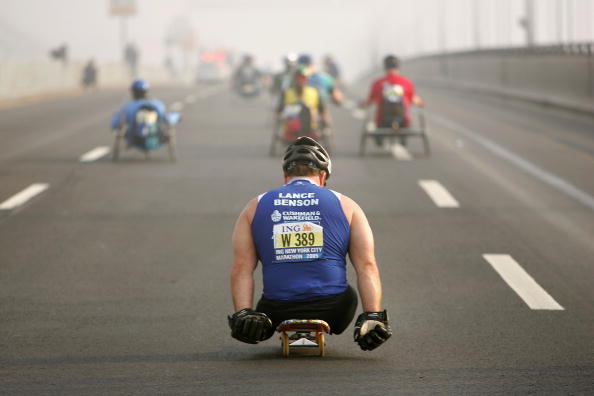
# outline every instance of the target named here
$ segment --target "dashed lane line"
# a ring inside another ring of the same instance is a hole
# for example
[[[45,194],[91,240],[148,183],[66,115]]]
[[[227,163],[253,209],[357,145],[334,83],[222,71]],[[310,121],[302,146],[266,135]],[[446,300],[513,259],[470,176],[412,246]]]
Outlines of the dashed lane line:
[[[178,101],[179,102],[174,102],[170,105],[170,109],[173,111],[180,111],[182,110],[184,106],[183,103]]]
[[[368,121],[366,124],[366,130],[370,132],[373,132],[377,130],[377,127],[375,122],[373,121]]]
[[[0,204],[0,210],[11,210],[16,208],[24,204],[35,196],[39,194],[48,188],[50,184],[42,183],[35,183],[26,188],[20,192],[14,195]]]
[[[355,107],[355,103],[351,100],[345,100],[343,103],[344,108],[346,108],[348,110],[353,110]]]
[[[366,117],[366,113],[364,110],[360,109],[354,109],[351,114],[355,119],[362,120]]]
[[[84,154],[80,157],[79,161],[82,162],[92,162],[106,155],[110,152],[110,148],[107,146],[99,146]]]
[[[395,158],[401,161],[408,161],[412,160],[412,157],[410,153],[405,147],[398,143],[393,143],[395,144],[391,144],[390,151]]]
[[[483,254],[483,258],[488,262],[503,279],[532,310],[564,310],[564,308],[531,277],[510,255],[504,254]]]
[[[463,135],[481,145],[492,153],[514,165],[547,184],[580,202],[594,211],[594,197],[581,189],[559,177],[539,167],[535,164],[508,150],[502,146],[480,135],[480,134],[450,120],[432,113],[429,118],[434,121],[451,130],[458,132]]]
[[[197,97],[204,99],[211,96],[215,95],[221,92],[224,88],[220,87],[210,87],[212,88],[207,88],[201,91],[197,94]]]
[[[419,180],[418,184],[422,187],[429,196],[432,199],[436,206],[443,208],[457,208],[460,206],[458,202],[449,192],[442,184],[435,180]]]

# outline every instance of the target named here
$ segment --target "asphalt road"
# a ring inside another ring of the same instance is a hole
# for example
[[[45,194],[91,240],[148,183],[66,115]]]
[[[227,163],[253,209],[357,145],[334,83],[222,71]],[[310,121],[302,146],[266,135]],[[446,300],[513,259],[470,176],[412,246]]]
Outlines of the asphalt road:
[[[227,395],[495,394],[594,395],[594,118],[551,109],[429,88],[420,89],[428,104],[426,113],[432,154],[423,157],[419,140],[408,143],[409,156],[370,144],[367,157],[357,155],[363,114],[347,108],[332,108],[335,124],[334,171],[329,186],[355,199],[365,209],[373,229],[384,289],[384,304],[390,315],[394,337],[375,352],[361,352],[352,340],[351,330],[328,338],[326,358],[304,355],[283,359],[277,336],[257,346],[242,344],[230,337],[225,316],[232,312],[228,276],[231,263],[230,237],[236,216],[251,198],[282,183],[279,157],[269,157],[271,99],[242,100],[228,92],[223,85],[157,88],[153,95],[183,108],[183,122],[178,128],[179,162],[169,163],[166,150],[155,151],[148,161],[139,152],[125,152],[120,163],[112,163],[108,155],[81,163],[82,154],[113,143],[108,124],[112,113],[127,97],[127,92],[105,91],[0,111],[0,204],[9,208],[0,209],[0,395]],[[10,198],[34,184],[42,185],[29,199],[11,207]],[[366,92],[354,86],[350,99],[356,100]]]

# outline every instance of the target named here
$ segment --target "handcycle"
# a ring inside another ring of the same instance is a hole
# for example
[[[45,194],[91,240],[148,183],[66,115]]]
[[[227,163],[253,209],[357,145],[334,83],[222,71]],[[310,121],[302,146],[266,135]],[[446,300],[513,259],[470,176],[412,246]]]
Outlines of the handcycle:
[[[302,122],[297,119],[296,115],[301,111],[298,105],[289,105],[283,112],[274,122],[270,147],[269,152],[269,156],[276,156],[277,146],[286,147],[299,137],[303,136],[307,136],[320,142],[321,145],[330,153],[332,149],[332,139],[333,133],[330,127],[320,120],[317,128],[303,128],[303,124],[309,124],[309,122]]]
[[[167,146],[169,159],[172,163],[177,160],[176,145],[176,131],[175,127],[181,120],[181,113],[177,112],[168,113],[165,121],[159,121],[156,112],[140,110],[136,115],[137,121],[142,123],[142,128],[132,128],[125,123],[120,129],[114,131],[115,133],[112,156],[112,160],[117,163],[120,159],[122,148],[128,149],[133,148],[143,151],[146,159],[149,159],[149,153],[165,145]]]
[[[367,119],[364,123],[360,139],[359,153],[362,157],[366,154],[367,139],[373,139],[380,144],[387,140],[391,146],[398,142],[403,146],[407,146],[409,138],[413,137],[417,137],[421,139],[425,156],[430,156],[430,146],[428,137],[426,131],[426,125],[423,107],[419,107],[415,109],[417,121],[416,125],[409,127],[402,127],[402,120],[396,120],[388,127],[378,127],[374,121]]]

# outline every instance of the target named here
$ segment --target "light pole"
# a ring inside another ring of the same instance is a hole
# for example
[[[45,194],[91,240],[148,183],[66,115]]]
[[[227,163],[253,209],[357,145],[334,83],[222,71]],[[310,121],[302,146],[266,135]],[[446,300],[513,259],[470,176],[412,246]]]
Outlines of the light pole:
[[[563,0],[556,0],[556,24],[557,42],[560,44],[564,43],[563,42],[562,22],[563,4]]]
[[[473,32],[475,44],[475,47],[477,50],[481,48],[480,31],[480,4],[478,0],[472,0],[473,2]]]
[[[120,45],[123,52],[126,47],[128,38],[127,35],[127,25],[128,17],[137,14],[136,0],[111,0],[110,5],[110,14],[113,16],[120,17]]]
[[[521,22],[522,27],[525,29],[526,39],[526,46],[530,47],[534,46],[534,5],[533,0],[525,0],[525,15]]]
[[[446,20],[447,18],[445,14],[445,0],[440,0],[440,5],[439,9],[440,11],[438,16],[440,29],[439,35],[440,35],[439,41],[440,49],[441,53],[444,53],[448,50],[446,49],[447,43],[446,37],[447,31]]]

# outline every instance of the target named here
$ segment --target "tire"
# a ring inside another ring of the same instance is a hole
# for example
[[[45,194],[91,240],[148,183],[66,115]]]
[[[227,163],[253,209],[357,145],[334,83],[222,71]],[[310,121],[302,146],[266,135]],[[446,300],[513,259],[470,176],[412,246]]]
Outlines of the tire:
[[[322,131],[321,136],[321,141],[322,145],[326,150],[329,154],[332,154],[333,148],[333,143],[332,139],[333,133],[331,132]]]
[[[274,157],[276,154],[277,137],[273,134],[270,145],[269,152],[269,156]]]
[[[277,141],[281,139],[279,139],[280,125],[278,121],[273,120],[274,126],[273,124],[271,140],[269,151],[269,156],[273,157],[274,156],[276,155],[276,151]]]
[[[427,136],[423,131],[422,136],[422,137],[424,148],[425,156],[430,156],[430,146],[429,141]]]
[[[117,131],[114,140],[112,156],[112,161],[114,162],[118,162],[120,158],[120,149],[122,137],[120,135]]]
[[[175,131],[170,129],[167,143],[168,149],[169,159],[172,163],[177,161],[177,153],[176,146]]]
[[[367,135],[367,133],[364,129],[361,135],[359,147],[359,156],[364,156],[366,151]]]

